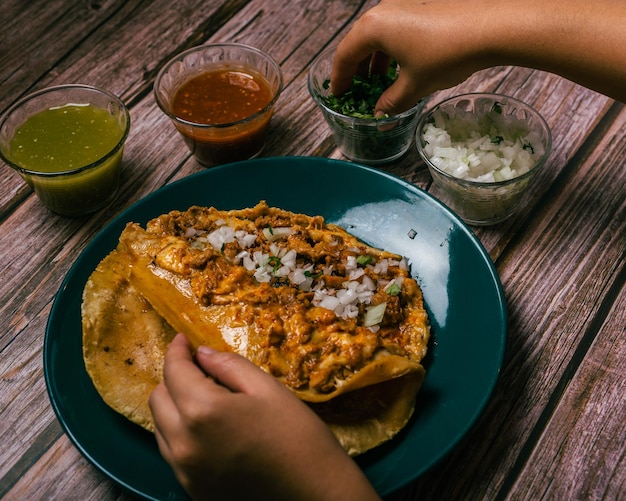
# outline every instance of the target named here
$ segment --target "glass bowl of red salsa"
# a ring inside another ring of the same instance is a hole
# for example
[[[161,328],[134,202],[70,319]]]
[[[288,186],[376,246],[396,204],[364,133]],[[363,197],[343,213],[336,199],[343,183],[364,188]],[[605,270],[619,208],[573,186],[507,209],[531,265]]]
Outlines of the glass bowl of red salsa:
[[[221,43],[198,46],[178,54],[163,67],[155,80],[154,91],[156,102],[161,109],[171,120],[186,142],[191,152],[199,163],[207,167],[257,157],[264,147],[274,106],[282,90],[283,80],[280,66],[269,54],[250,46],[234,43]]]

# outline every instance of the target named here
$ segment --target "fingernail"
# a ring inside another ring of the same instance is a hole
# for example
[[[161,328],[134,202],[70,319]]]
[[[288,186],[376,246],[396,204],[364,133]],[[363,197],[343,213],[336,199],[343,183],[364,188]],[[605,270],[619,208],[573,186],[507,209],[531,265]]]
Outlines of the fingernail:
[[[214,349],[207,346],[201,345],[197,348],[197,353],[200,354],[204,354],[208,355],[216,352],[217,350]]]

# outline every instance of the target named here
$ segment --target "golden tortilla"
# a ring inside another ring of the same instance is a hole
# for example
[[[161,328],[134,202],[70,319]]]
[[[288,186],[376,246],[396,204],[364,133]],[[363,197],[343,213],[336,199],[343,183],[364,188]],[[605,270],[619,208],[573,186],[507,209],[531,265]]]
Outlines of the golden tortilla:
[[[399,261],[400,257],[367,246],[340,228],[325,224],[322,218],[290,213],[262,203],[253,208],[227,212],[195,207],[185,212],[174,211],[149,222],[145,230],[130,223],[121,235],[119,247],[103,260],[87,282],[83,298],[83,345],[86,368],[106,404],[150,431],[154,428],[147,403],[149,395],[160,379],[166,347],[176,331],[184,332],[195,346],[202,344],[239,353],[283,382],[323,418],[350,455],[357,455],[391,438],[406,425],[412,413],[415,397],[425,376],[421,361],[426,352],[429,330],[420,289]],[[339,290],[366,274],[382,287],[371,292],[367,304],[353,305],[352,318],[315,304],[313,287]],[[308,287],[294,286],[286,274],[260,278],[260,269],[240,263],[242,253],[264,252],[274,264],[268,268],[276,272],[280,259],[272,259],[295,247],[300,262],[292,265],[296,273],[308,266]],[[368,307],[387,301],[384,317],[374,326],[362,325]],[[356,275],[341,264],[349,254],[353,258],[366,256],[370,263],[383,263],[383,271],[365,263]],[[246,245],[231,241],[206,243],[227,226],[245,237]],[[395,293],[381,292],[383,286],[389,282],[397,284]]]
[[[329,427],[348,454],[354,457],[391,439],[405,427],[413,413],[416,396],[424,380],[425,372],[423,369],[401,377],[341,395],[327,402],[308,404]]]
[[[107,404],[130,420],[151,431],[154,427],[151,412],[148,405],[148,396],[162,379],[162,373],[165,351],[176,333],[139,293],[131,286],[126,278],[128,263],[127,255],[113,250],[97,267],[90,277],[84,289],[82,307],[83,355],[86,369],[99,393]]]

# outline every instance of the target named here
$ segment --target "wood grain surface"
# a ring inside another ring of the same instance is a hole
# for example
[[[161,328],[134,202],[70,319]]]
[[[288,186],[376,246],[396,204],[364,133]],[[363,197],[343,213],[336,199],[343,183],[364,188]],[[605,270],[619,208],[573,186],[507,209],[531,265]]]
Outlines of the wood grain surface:
[[[228,41],[250,44],[270,53],[282,66],[284,84],[263,156],[299,155],[342,158],[306,88],[306,73],[311,62],[323,49],[338,42],[354,20],[375,2],[343,0],[124,1],[118,0],[3,0],[0,4],[0,114],[25,94],[48,86],[67,83],[85,83],[105,88],[121,97],[131,111],[132,128],[125,151],[120,193],[110,207],[90,216],[72,219],[56,216],[45,209],[21,178],[6,165],[0,165],[0,412],[0,496],[4,499],[133,499],[90,465],[64,434],[49,403],[43,372],[42,350],[45,328],[54,296],[73,262],[102,227],[122,210],[165,184],[202,170],[153,99],[152,87],[156,74],[169,58],[185,49],[208,42]],[[472,228],[489,253],[501,278],[509,309],[507,351],[499,382],[481,418],[453,451],[425,474],[388,498],[394,500],[626,500],[626,266],[626,108],[621,104],[549,73],[519,67],[496,67],[477,73],[458,86],[432,95],[427,107],[448,96],[464,92],[491,91],[512,95],[532,105],[546,118],[553,134],[552,152],[521,212],[494,227]],[[413,147],[402,159],[380,168],[438,196],[427,170]]]

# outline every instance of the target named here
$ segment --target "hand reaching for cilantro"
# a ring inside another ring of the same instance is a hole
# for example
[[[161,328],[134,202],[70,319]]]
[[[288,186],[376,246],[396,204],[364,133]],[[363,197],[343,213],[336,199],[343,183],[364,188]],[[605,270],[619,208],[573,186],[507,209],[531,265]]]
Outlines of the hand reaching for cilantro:
[[[515,0],[488,1],[484,0],[384,0],[368,11],[357,21],[338,47],[331,77],[331,92],[339,97],[349,89],[353,76],[373,61],[374,67],[381,53],[394,59],[400,66],[399,78],[377,99],[375,112],[393,115],[408,109],[430,93],[461,83],[476,71],[497,65],[520,65],[550,71],[622,101],[626,101],[626,43],[626,2],[603,0],[592,2],[584,0],[529,0],[521,4]]]
[[[327,106],[337,112],[350,117],[369,119],[387,116],[382,112],[376,113],[376,105],[382,93],[394,83],[398,75],[396,62],[380,51],[358,64],[356,72],[349,83],[349,87],[339,95],[331,93],[327,96],[320,96]],[[330,79],[325,82],[325,89],[330,85]]]

